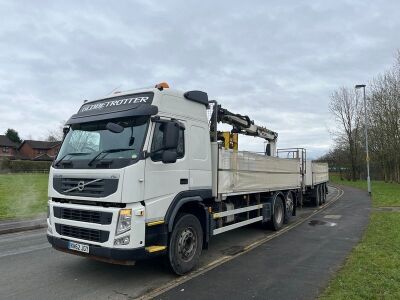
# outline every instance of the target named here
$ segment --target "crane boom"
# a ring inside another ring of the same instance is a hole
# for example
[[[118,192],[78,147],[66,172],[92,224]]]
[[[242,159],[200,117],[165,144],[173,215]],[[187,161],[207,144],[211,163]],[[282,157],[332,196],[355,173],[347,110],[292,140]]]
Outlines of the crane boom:
[[[215,113],[217,113],[216,121],[219,122],[231,125],[233,127],[232,132],[250,136],[259,137],[264,139],[270,143],[267,146],[266,153],[272,154],[274,157],[276,154],[276,142],[278,137],[278,133],[268,129],[266,127],[257,125],[246,115],[237,114],[233,113],[228,110],[223,108],[219,104],[217,109],[213,111],[213,116],[212,114],[211,120],[215,120]],[[212,124],[210,129],[213,131],[216,129],[216,124]]]

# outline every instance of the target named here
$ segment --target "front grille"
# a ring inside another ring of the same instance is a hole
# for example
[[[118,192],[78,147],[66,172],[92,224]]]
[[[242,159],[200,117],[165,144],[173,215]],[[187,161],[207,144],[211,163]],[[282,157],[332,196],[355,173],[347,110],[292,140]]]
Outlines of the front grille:
[[[89,210],[74,209],[61,207],[54,207],[53,209],[55,218],[65,219],[84,222],[101,224],[103,225],[107,225],[111,224],[112,220],[112,213],[110,212],[93,211]]]
[[[85,228],[78,227],[61,224],[55,224],[55,225],[57,233],[63,236],[71,237],[89,241],[103,243],[109,240],[109,232],[100,230]]]
[[[118,179],[107,179],[85,178],[75,178],[53,177],[53,186],[55,190],[62,194],[67,195],[75,196],[96,197],[105,197],[110,195],[117,191],[118,183]]]
[[[82,195],[87,195],[96,196],[101,195],[104,191],[104,180],[102,179],[95,181],[97,179],[88,179],[84,180],[76,178],[63,178],[61,187],[63,191],[63,192],[68,193],[71,195],[77,194]],[[86,184],[81,191],[78,188],[78,184],[81,183]]]

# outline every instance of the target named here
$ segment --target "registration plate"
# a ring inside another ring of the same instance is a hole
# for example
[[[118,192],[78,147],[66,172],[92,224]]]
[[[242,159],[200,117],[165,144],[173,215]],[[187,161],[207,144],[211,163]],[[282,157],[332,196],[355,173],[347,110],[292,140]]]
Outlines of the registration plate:
[[[89,253],[89,245],[77,243],[70,241],[68,244],[68,248],[71,250],[79,251],[80,252]]]

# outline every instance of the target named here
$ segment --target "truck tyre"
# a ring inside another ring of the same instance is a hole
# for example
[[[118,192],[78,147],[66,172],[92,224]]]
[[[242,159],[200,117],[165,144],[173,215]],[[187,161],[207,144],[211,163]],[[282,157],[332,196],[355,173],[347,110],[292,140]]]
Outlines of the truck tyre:
[[[322,194],[322,203],[326,203],[327,195],[327,188],[326,184],[323,185]]]
[[[320,186],[318,185],[316,186],[315,186],[313,199],[313,203],[315,207],[319,207],[320,203]]]
[[[281,198],[279,197],[277,197],[275,201],[274,206],[272,220],[271,224],[273,230],[277,231],[282,228],[285,216],[285,211],[283,202]]]
[[[323,203],[324,188],[322,184],[319,186],[320,199],[319,203],[320,207]]]
[[[169,245],[168,254],[169,265],[174,272],[179,275],[183,275],[189,272],[195,268],[199,260],[202,251],[203,239],[203,232],[202,227],[197,217],[191,214],[183,214],[178,217],[171,234]]]
[[[293,215],[295,207],[295,202],[294,198],[293,193],[289,191],[285,195],[285,200],[286,204],[285,207],[286,211],[285,212],[284,223],[289,223],[289,222]]]

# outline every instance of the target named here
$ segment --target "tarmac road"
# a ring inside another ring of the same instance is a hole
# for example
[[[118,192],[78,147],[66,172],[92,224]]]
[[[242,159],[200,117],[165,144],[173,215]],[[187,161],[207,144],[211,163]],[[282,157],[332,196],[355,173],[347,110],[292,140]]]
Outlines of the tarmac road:
[[[369,221],[371,202],[367,192],[351,188],[343,187],[344,193],[343,197],[325,210],[319,212],[305,222],[286,233],[206,273],[196,277],[159,295],[156,299],[299,299],[316,299],[327,285],[329,280],[340,267],[351,250],[359,241]]]
[[[109,299],[133,299],[144,295],[155,296],[154,290],[164,291],[167,286],[175,285],[183,279],[174,275],[158,260],[138,262],[136,266],[128,266],[112,265],[56,251],[50,247],[46,239],[44,229],[0,235],[0,299]],[[210,249],[203,252],[200,268],[206,269],[216,261],[227,260],[250,245],[274,235],[274,232],[265,230],[258,226],[247,226],[212,238]],[[208,272],[206,276],[199,276],[184,283],[184,285],[190,284],[185,293],[177,295],[191,298],[201,295],[195,287],[199,279],[209,278],[219,269],[229,265],[245,256],[259,257],[259,249],[271,246],[278,238],[276,238],[251,251],[224,264]],[[293,225],[314,213],[314,209],[310,207],[301,210],[291,224]],[[331,188],[328,197],[328,202],[338,195],[338,190]],[[174,298],[175,289],[171,289],[165,296]],[[279,239],[292,233],[297,227],[287,233],[283,233]],[[284,251],[278,260],[287,259]],[[296,240],[300,244],[295,247],[301,249],[302,240]],[[191,288],[197,294],[190,294]],[[293,247],[294,240],[288,242]]]

